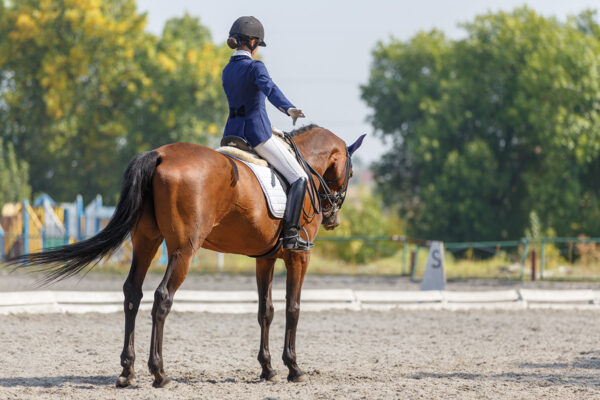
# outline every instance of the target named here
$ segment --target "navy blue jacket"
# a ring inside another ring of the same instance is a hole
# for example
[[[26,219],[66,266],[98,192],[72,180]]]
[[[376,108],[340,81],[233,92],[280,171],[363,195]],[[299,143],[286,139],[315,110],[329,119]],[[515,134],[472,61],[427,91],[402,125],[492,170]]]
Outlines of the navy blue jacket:
[[[262,62],[246,56],[239,55],[231,57],[222,74],[222,82],[229,104],[229,117],[224,132],[224,136],[236,136],[244,138],[253,148],[269,139],[272,135],[271,126],[265,107],[265,98],[268,98],[271,103],[281,111],[287,114],[287,109],[294,106],[284,95],[270,77],[265,66]]]

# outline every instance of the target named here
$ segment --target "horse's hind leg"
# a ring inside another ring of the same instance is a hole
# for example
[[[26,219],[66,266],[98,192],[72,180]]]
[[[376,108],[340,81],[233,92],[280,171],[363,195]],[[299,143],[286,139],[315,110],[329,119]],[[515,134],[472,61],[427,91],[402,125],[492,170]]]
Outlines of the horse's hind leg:
[[[258,320],[261,330],[260,348],[258,358],[262,368],[262,372],[260,378],[270,381],[277,381],[276,373],[271,366],[271,358],[269,350],[269,329],[273,318],[274,312],[271,293],[275,259],[256,259],[256,274],[258,293],[258,300],[259,304],[258,313]]]
[[[299,382],[306,380],[306,376],[298,366],[296,362],[295,344],[297,323],[299,318],[300,308],[300,294],[302,285],[310,258],[310,251],[294,252],[284,252],[284,259],[287,271],[286,278],[286,324],[283,357],[283,361],[289,370],[288,381]]]
[[[124,346],[121,355],[121,363],[123,370],[116,383],[117,387],[125,387],[136,384],[134,369],[135,354],[134,341],[135,320],[142,296],[142,285],[148,269],[155,254],[162,240],[159,232],[150,213],[146,209],[137,226],[136,231],[132,233],[133,254],[131,267],[127,278],[123,286],[124,297],[125,331]]]
[[[192,258],[195,252],[194,247],[190,245],[184,248],[180,248],[170,253],[168,265],[163,279],[156,290],[152,312],[152,329],[150,353],[148,364],[150,371],[154,376],[153,387],[163,387],[171,381],[164,372],[162,354],[163,330],[165,321],[173,302],[174,294],[186,277]]]

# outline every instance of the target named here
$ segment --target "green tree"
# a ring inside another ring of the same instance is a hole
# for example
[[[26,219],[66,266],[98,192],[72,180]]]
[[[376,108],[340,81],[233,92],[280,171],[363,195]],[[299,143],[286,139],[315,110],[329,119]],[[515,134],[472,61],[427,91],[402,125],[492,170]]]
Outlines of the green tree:
[[[24,161],[18,160],[15,154],[14,147],[10,142],[5,146],[0,138],[0,209],[4,203],[11,202],[17,202],[30,197],[31,193],[31,189],[28,183],[28,164]]]
[[[362,97],[372,109],[371,121],[375,129],[392,143],[392,150],[375,165],[378,184],[388,203],[398,204],[407,221],[409,234],[446,240],[490,240],[519,237],[524,233],[530,211],[536,211],[546,227],[553,227],[561,236],[576,233],[600,234],[600,182],[597,177],[600,165],[600,32],[595,12],[585,12],[564,22],[538,15],[526,6],[513,11],[486,14],[463,26],[467,35],[463,40],[448,40],[439,31],[421,32],[407,42],[394,40],[376,45],[369,82],[362,87]]]
[[[136,13],[135,3],[131,1],[109,0],[105,1],[85,0],[81,1],[17,0],[7,4],[0,23],[1,35],[6,37],[0,49],[0,67],[3,72],[2,102],[6,105],[2,136],[14,143],[19,156],[28,161],[31,168],[31,181],[34,191],[46,191],[56,196],[71,199],[79,191],[90,197],[95,193],[109,194],[118,185],[119,175],[115,170],[114,156],[119,153],[119,140],[127,134],[127,109],[136,97],[131,88],[132,82],[143,77],[143,71],[134,63],[135,52],[143,49],[146,36],[144,32],[145,17]]]
[[[212,42],[208,29],[201,25],[198,18],[186,14],[181,18],[174,18],[167,21],[161,36],[155,39],[151,48],[139,60],[151,83],[144,87],[144,101],[140,114],[144,117],[135,128],[136,132],[132,137],[133,153],[156,147],[167,143],[183,141],[207,145],[221,133],[226,120],[227,102],[221,86],[221,71],[230,56],[230,51],[225,45],[217,46]]]
[[[187,16],[169,21],[161,38],[145,32],[146,16],[137,12],[135,0],[0,0],[3,9],[0,15],[0,126],[0,136],[13,143],[19,156],[29,162],[31,170],[31,183],[35,192],[44,191],[59,199],[71,199],[79,192],[89,199],[99,193],[110,199],[116,198],[122,173],[128,161],[135,153],[172,142],[186,140],[206,144],[207,137],[218,132],[225,120],[225,98],[220,92],[220,71],[227,59],[223,46],[214,46],[207,31],[196,18]]]

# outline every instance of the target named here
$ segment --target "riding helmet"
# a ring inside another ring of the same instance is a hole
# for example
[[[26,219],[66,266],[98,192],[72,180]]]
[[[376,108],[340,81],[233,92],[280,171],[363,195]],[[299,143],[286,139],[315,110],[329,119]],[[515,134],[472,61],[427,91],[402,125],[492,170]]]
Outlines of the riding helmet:
[[[258,45],[264,47],[267,45],[264,41],[264,29],[262,23],[258,19],[253,16],[242,16],[237,19],[233,24],[228,35],[232,36],[236,34],[259,39]]]

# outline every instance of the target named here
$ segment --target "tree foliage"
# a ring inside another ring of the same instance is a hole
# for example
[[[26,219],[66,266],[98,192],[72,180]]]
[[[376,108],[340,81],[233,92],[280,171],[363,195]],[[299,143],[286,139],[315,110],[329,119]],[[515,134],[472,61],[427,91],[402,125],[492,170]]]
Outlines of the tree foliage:
[[[31,189],[28,183],[28,164],[24,161],[17,159],[12,143],[4,144],[0,138],[0,209],[4,203],[11,202],[17,202],[30,197]]]
[[[133,0],[0,0],[0,137],[14,144],[18,155],[30,163],[32,190],[49,192],[59,199],[72,199],[78,192],[89,198],[98,193],[115,199],[122,173],[129,159],[136,153],[168,143],[185,140],[205,144],[208,136],[217,132],[224,121],[226,106],[225,98],[220,92],[220,68],[228,60],[224,46],[213,45],[208,30],[190,15],[169,20],[160,38],[145,31],[146,16],[138,13]]]
[[[319,237],[340,237],[344,238],[353,237],[390,237],[399,235],[403,225],[399,218],[391,211],[384,211],[381,198],[366,188],[354,188],[359,194],[354,198],[350,198],[344,203],[341,213],[341,221],[339,226],[333,231],[320,230]],[[388,240],[370,242],[359,239],[348,242],[326,241],[319,242],[318,249],[321,253],[352,263],[366,263],[376,259],[392,255],[398,251],[398,243]]]
[[[461,40],[449,40],[439,31],[421,32],[406,42],[392,39],[387,43],[379,43],[373,51],[373,62],[369,82],[362,87],[362,97],[372,109],[371,121],[375,129],[391,143],[391,149],[375,166],[379,188],[389,203],[399,204],[411,234],[454,241],[473,240],[490,240],[520,237],[527,225],[529,212],[536,211],[545,227],[553,227],[560,236],[583,232],[600,236],[600,26],[595,12],[587,11],[564,22],[539,15],[525,6],[510,12],[490,13],[476,17],[474,21],[463,25],[467,36]]]

